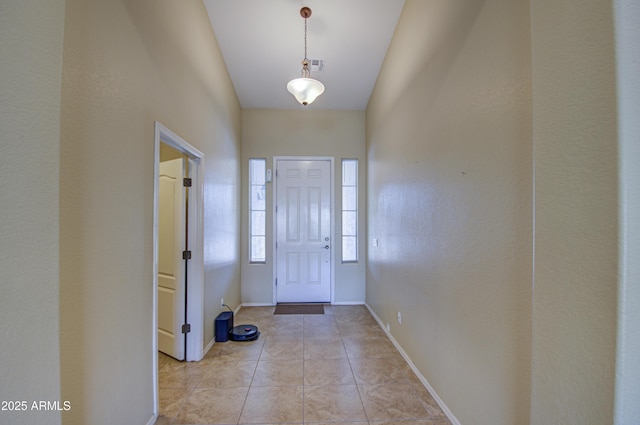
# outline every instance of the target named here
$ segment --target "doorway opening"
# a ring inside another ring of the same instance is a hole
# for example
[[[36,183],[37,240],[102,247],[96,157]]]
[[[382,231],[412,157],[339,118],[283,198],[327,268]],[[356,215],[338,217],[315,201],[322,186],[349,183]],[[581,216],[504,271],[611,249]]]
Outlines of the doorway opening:
[[[184,361],[189,334],[184,327],[187,323],[188,301],[187,293],[189,282],[187,267],[190,249],[188,237],[188,214],[190,181],[187,155],[175,149],[161,141],[160,146],[158,217],[158,307],[157,315],[158,325],[158,351],[179,361]]]
[[[152,355],[154,402],[154,414],[159,413],[158,385],[158,365],[159,345],[167,346],[168,342],[183,352],[176,355],[184,361],[197,361],[202,359],[203,349],[204,308],[203,303],[204,278],[203,219],[203,177],[204,155],[189,143],[157,121],[155,127],[154,171],[153,278],[153,319]],[[188,197],[181,201],[179,197],[168,197],[175,208],[170,214],[161,214],[161,189],[173,193],[185,183],[189,185]],[[181,262],[175,267],[160,267],[160,261],[166,260],[167,252],[174,250],[161,249],[160,241],[168,239],[180,246]],[[159,331],[159,314],[160,304],[181,307],[178,313],[173,312],[163,319],[164,334]],[[160,222],[174,222],[172,215],[182,215],[177,221],[181,223],[177,228],[167,231],[161,236]],[[178,324],[175,332],[167,332],[167,321]],[[176,297],[171,294],[172,289],[181,289],[183,294]],[[168,172],[164,165],[173,162],[173,170]],[[160,161],[172,155],[177,157],[172,160]],[[169,337],[179,337],[179,343]],[[179,229],[184,238],[177,233]],[[184,178],[191,179],[186,183]]]

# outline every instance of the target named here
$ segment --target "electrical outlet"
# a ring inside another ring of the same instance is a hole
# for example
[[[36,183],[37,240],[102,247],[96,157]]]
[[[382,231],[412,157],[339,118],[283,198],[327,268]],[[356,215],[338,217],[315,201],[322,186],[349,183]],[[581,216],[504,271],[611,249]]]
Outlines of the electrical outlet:
[[[402,313],[400,312],[398,312],[397,315],[398,324],[402,325]]]
[[[390,327],[389,323],[386,323],[386,330],[389,331],[390,331]]]
[[[224,299],[222,298],[221,297],[220,306],[221,309],[224,308]]]

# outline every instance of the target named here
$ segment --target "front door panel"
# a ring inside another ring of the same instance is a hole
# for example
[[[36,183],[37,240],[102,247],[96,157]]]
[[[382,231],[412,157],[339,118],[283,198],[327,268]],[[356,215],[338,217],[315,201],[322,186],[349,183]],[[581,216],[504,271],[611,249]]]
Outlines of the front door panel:
[[[331,166],[330,160],[278,160],[276,165],[277,169],[276,206],[276,267],[277,285],[276,290],[277,302],[330,302],[331,296]]]

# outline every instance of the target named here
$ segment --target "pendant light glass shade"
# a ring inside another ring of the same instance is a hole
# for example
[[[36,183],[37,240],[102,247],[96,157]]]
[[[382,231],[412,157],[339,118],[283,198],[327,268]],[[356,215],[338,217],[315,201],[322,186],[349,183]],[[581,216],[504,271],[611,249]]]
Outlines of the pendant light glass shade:
[[[302,61],[303,69],[302,67],[301,77],[290,81],[287,85],[287,90],[295,97],[298,102],[304,106],[311,104],[314,100],[324,92],[325,88],[322,83],[310,77],[309,62],[307,58],[307,20],[311,15],[311,9],[304,7],[300,11],[300,15],[304,18],[305,22],[304,42],[305,52],[305,56]]]
[[[320,95],[324,92],[325,88],[323,84],[315,79],[302,77],[290,81],[287,85],[287,90],[295,97],[298,102],[304,106],[306,106],[311,103]]]

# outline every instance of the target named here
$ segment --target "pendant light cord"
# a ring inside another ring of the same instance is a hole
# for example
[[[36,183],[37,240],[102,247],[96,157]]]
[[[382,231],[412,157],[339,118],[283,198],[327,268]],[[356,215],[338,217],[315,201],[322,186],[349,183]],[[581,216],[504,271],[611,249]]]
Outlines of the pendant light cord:
[[[305,16],[304,21],[305,26],[304,29],[304,59],[308,59],[307,56],[307,19]]]
[[[287,90],[295,97],[298,102],[304,106],[306,106],[313,102],[317,97],[323,93],[325,88],[323,84],[320,82],[311,78],[309,66],[310,62],[307,57],[308,31],[308,25],[307,20],[312,14],[311,9],[307,7],[300,8],[300,14],[304,19],[304,58],[302,62],[302,69],[300,77],[290,81],[287,85]]]

